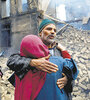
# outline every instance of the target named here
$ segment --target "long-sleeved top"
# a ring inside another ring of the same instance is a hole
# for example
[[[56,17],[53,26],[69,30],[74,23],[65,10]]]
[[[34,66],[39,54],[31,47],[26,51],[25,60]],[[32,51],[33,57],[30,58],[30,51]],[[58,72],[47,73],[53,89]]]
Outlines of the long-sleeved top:
[[[7,66],[11,69],[9,70],[15,71],[15,73],[20,79],[21,80],[22,80],[26,73],[31,69],[32,69],[34,68],[30,67],[30,64],[31,58],[21,57],[19,53],[15,54],[14,54],[10,56],[7,62]],[[53,56],[62,56],[64,58],[71,58],[71,57],[67,51],[64,51],[60,52],[60,50],[59,50],[55,47],[49,50],[51,51],[53,49]]]
[[[33,70],[31,66],[30,67],[30,62],[31,58],[29,58],[21,57],[20,54],[15,54],[11,55],[7,63],[7,65],[11,70],[15,71],[15,73],[20,79],[21,80],[22,80],[26,73],[31,69]],[[68,53],[67,51],[60,52],[56,47],[53,48],[49,50],[53,50],[53,56],[63,56],[65,58],[69,58],[70,60],[71,57]],[[71,85],[72,81],[70,79],[65,87],[66,91],[70,93],[71,91],[72,93],[72,83]],[[69,89],[67,88],[70,87]]]
[[[46,80],[40,92],[36,98],[35,100],[43,100],[41,99],[46,100],[51,100],[49,99],[54,100],[70,100],[68,96],[68,94],[64,89],[63,87],[63,89],[59,89],[56,83],[58,79],[62,78],[62,73],[63,71],[66,72],[64,71],[69,72],[67,71],[71,70],[69,74],[67,74],[71,76],[71,78],[73,78],[75,80],[77,78],[78,72],[77,66],[75,67],[77,71],[75,73],[71,72],[73,71],[72,68],[74,68],[73,64],[71,59],[63,59],[62,57],[52,56],[51,56],[49,60],[51,62],[52,62],[57,65],[59,70],[55,73],[47,73],[46,78]],[[63,67],[67,68],[63,70]],[[70,70],[67,70],[68,69]]]

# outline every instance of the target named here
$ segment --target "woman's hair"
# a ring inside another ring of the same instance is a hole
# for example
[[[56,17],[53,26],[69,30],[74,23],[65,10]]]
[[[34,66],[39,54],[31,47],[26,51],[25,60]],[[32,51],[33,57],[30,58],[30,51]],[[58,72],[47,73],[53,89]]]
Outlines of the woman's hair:
[[[28,35],[24,37],[21,42],[20,49],[20,55],[23,56],[28,57],[39,58],[47,56],[49,53],[49,51],[47,47],[38,36],[34,35]]]

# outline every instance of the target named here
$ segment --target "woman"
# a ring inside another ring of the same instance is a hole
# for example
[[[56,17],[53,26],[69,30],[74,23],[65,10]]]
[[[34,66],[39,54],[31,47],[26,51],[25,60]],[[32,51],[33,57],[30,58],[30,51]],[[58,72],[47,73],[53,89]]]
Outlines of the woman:
[[[57,86],[56,83],[58,78],[62,77],[62,72],[63,72],[68,75],[66,76],[69,77],[71,79],[76,79],[78,73],[71,73],[72,68],[73,66],[70,61],[71,60],[65,59],[64,59],[61,57],[59,57],[51,56],[49,60],[51,62],[57,65],[59,70],[55,73],[48,74],[44,72],[40,71],[39,71],[33,67],[32,67],[31,71],[30,69],[28,69],[29,71],[28,72],[22,80],[20,81],[18,77],[16,75],[16,81],[15,85],[16,83],[15,90],[15,100],[51,100],[49,99],[54,100],[68,100],[68,96],[64,89],[60,90]],[[25,37],[24,37],[21,43],[20,51],[20,55],[22,56],[35,58],[39,58],[44,57],[48,55],[49,55],[49,51],[47,47],[43,43],[40,38],[34,35],[29,35]],[[65,72],[69,72],[68,74]],[[74,75],[77,74],[76,75],[76,76]],[[72,77],[74,76],[76,77]]]

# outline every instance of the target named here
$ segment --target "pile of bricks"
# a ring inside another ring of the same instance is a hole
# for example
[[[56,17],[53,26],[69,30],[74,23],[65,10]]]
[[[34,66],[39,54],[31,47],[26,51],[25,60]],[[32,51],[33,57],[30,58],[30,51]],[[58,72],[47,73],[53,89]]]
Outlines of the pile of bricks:
[[[77,80],[75,80],[75,84],[72,95],[73,99],[74,100],[90,100],[90,31],[86,31],[78,30],[70,26],[68,26],[68,27],[64,29],[61,33],[61,35],[58,35],[56,40],[66,47],[69,52],[74,60],[76,61],[79,71],[79,74]]]

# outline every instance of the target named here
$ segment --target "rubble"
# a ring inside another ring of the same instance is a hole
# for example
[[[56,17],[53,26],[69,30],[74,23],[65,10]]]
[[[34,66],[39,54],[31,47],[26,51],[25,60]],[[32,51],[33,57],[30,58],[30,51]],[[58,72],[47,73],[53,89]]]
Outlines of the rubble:
[[[58,42],[58,39],[60,43],[66,47],[67,47],[67,49],[71,55],[72,57],[76,62],[79,70],[79,74],[77,79],[75,80],[75,84],[72,94],[72,100],[90,100],[90,31],[86,31],[78,30],[70,26],[68,26],[67,29],[66,28],[64,32],[63,30],[60,34],[62,35],[58,35],[56,39]]]
[[[1,99],[0,100],[14,100],[14,87],[9,83],[8,79],[11,75],[13,72],[7,68],[9,67],[6,66],[7,60],[9,58],[1,57],[0,58],[0,65],[2,68],[3,76],[1,80],[0,81],[0,93]]]

